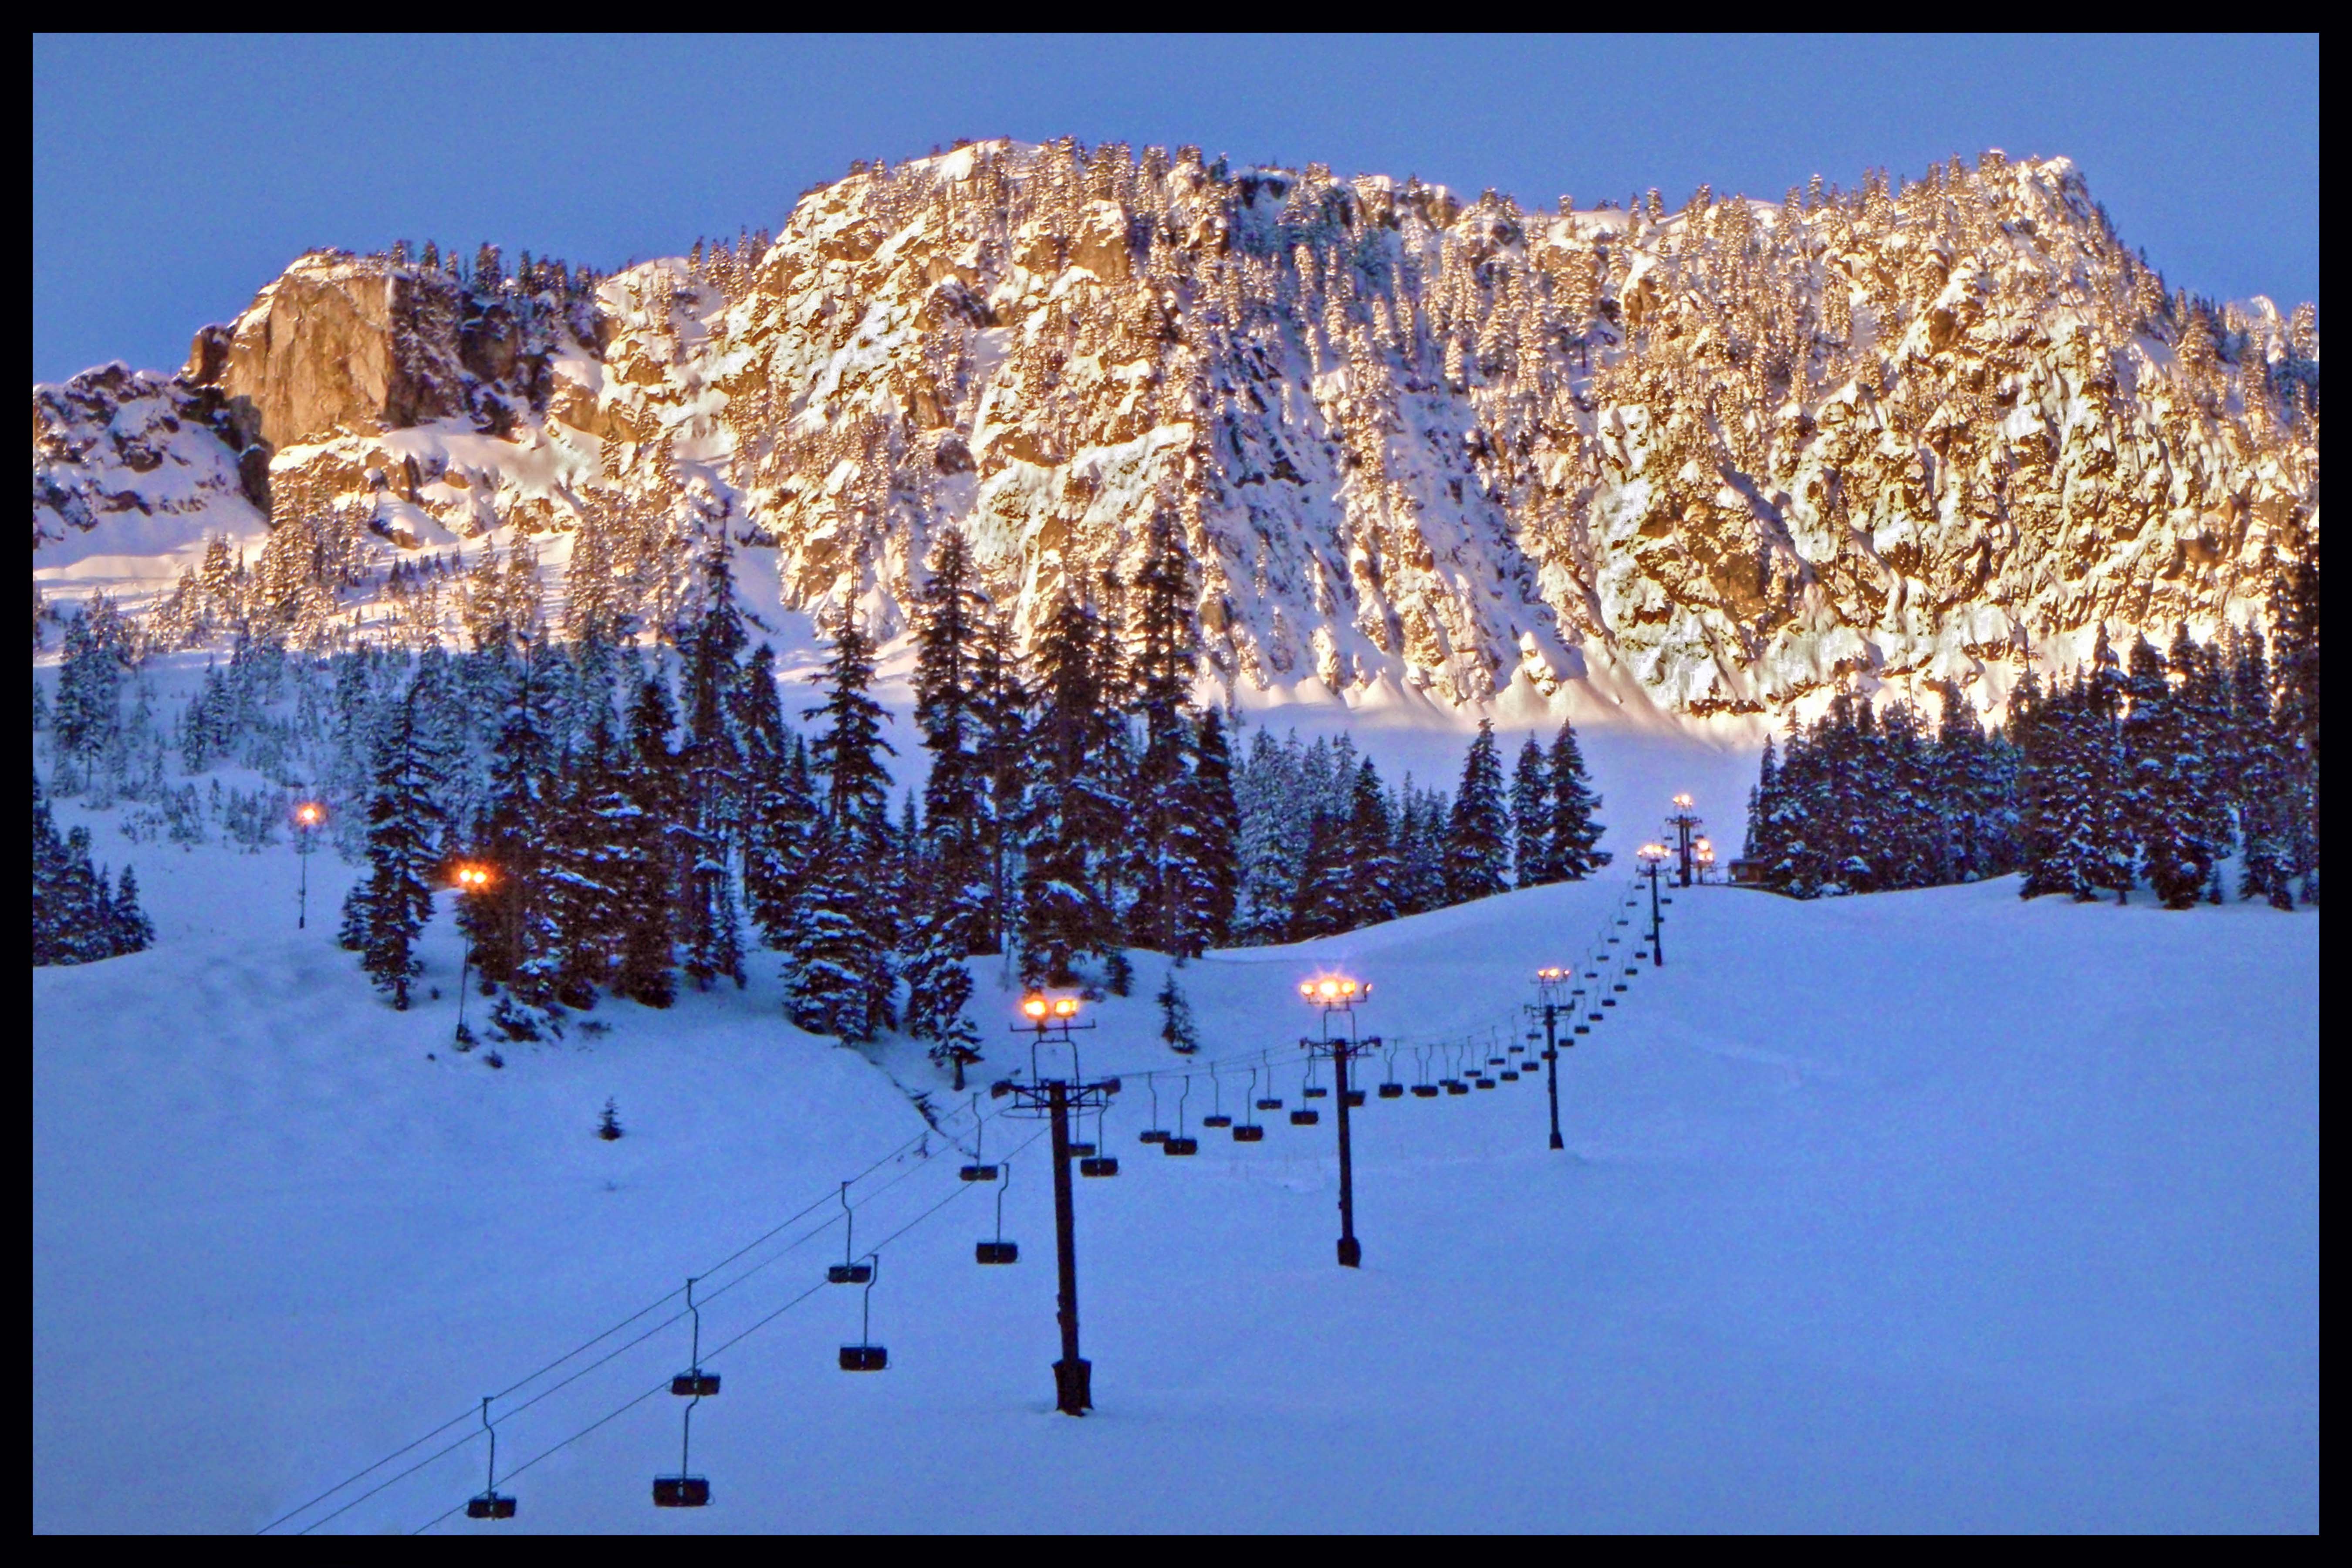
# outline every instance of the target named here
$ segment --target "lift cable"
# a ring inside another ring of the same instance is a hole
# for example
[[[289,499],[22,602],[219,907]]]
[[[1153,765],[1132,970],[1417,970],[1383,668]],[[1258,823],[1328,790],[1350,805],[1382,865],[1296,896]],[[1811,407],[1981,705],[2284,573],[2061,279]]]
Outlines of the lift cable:
[[[667,1377],[498,1478],[495,1485],[504,1485],[556,1453],[588,1436],[671,1385]],[[708,1362],[749,1338],[825,1289],[826,1281],[819,1280],[706,1353],[703,1359]],[[945,1195],[876,1244],[876,1251],[905,1236],[971,1190],[970,1184],[959,1182]],[[463,1502],[453,1506],[408,1533],[415,1535],[424,1533],[463,1510]],[[1016,1153],[1045,1135],[1043,1128],[1015,1147]],[[441,1450],[418,1467],[452,1451],[461,1444]],[[470,1433],[464,1442],[474,1440]]]
[[[256,1534],[267,1534],[431,1440],[459,1421],[479,1414],[478,1406],[460,1416],[453,1417],[370,1465],[360,1469],[301,1504],[280,1514],[257,1530]],[[494,1400],[506,1398],[625,1329],[681,1294],[681,1289],[673,1289],[594,1336],[591,1337],[491,1396]],[[706,1276],[717,1273],[826,1204],[835,1200],[837,1186],[704,1270]],[[571,1383],[685,1317],[684,1311],[675,1312],[634,1340],[517,1407],[522,1409]],[[848,1180],[852,1185],[866,1178],[886,1164],[904,1155],[935,1132],[947,1136],[945,1128],[926,1123],[926,1128],[888,1151]],[[297,1533],[305,1533],[410,1474],[451,1450],[447,1447],[329,1513]],[[951,1121],[971,1111],[961,1109],[950,1111],[943,1121]],[[749,1272],[710,1295],[715,1296],[750,1276]],[[878,1190],[887,1191],[905,1177],[903,1173]],[[1000,1113],[994,1109],[977,1114],[980,1121]],[[925,1161],[935,1156],[926,1154],[920,1158]],[[921,1168],[919,1164],[908,1167],[908,1171]]]

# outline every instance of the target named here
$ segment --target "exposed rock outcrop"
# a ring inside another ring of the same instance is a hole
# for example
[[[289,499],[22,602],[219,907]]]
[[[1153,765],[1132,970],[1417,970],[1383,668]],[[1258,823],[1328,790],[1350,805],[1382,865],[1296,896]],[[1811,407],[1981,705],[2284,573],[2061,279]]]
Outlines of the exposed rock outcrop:
[[[772,243],[715,247],[604,279],[594,293],[328,254],[302,258],[232,327],[200,333],[180,387],[214,391],[271,447],[279,505],[362,504],[392,540],[499,528],[572,536],[571,556],[645,587],[663,528],[717,515],[774,548],[785,600],[803,608],[851,604],[892,630],[940,526],[963,526],[993,595],[1029,626],[1055,597],[1130,568],[1151,512],[1175,512],[1195,557],[1205,652],[1228,680],[1358,689],[1383,681],[1471,701],[1523,678],[1547,692],[1603,663],[1687,712],[1771,710],[1853,672],[1950,679],[1993,707],[2029,649],[2071,658],[2076,633],[2216,625],[2260,604],[2280,541],[2317,523],[2316,321],[2172,296],[2116,237],[2065,161],[1938,166],[1919,181],[1831,192],[1546,213],[1374,177],[1207,165],[1198,153],[992,144],[852,176],[805,196]],[[102,516],[42,453],[79,414],[45,388],[36,397],[36,531]]]

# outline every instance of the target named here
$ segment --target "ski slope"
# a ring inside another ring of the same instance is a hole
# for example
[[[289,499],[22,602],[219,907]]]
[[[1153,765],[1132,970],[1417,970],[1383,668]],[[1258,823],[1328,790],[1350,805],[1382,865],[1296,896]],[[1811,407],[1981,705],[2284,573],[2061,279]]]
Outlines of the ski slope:
[[[1162,960],[1140,956],[1135,997],[1090,1008],[1086,1065],[1126,1077],[1107,1131],[1123,1174],[1077,1184],[1082,1311],[1097,1410],[1083,1422],[1055,1415],[1050,1177],[1035,1123],[986,1122],[989,1156],[1013,1155],[1004,1230],[1023,1249],[1013,1268],[973,1265],[995,1215],[903,1090],[928,1088],[950,1132],[967,1126],[910,1047],[849,1052],[790,1029],[768,959],[745,991],[688,997],[667,1015],[608,1003],[602,1037],[507,1047],[504,1071],[447,1050],[457,949],[446,909],[425,949],[443,999],[392,1014],[330,939],[346,868],[316,858],[309,931],[293,931],[294,857],[144,848],[136,858],[162,941],[147,954],[34,974],[34,1529],[249,1531],[437,1426],[438,1436],[280,1526],[345,1531],[1967,1530],[2315,1530],[2317,1522],[2317,915],[2236,907],[2189,913],[2019,901],[2012,882],[1801,905],[1727,888],[1691,889],[1667,911],[1666,956],[1561,1063],[1566,1152],[1549,1152],[1538,1080],[1457,1098],[1370,1101],[1355,1123],[1361,1272],[1338,1269],[1331,1118],[1244,1147],[1196,1127],[1214,1091],[1198,1062],[1274,1055],[1298,1105],[1299,979],[1335,966],[1376,983],[1363,1028],[1421,1042],[1510,1026],[1533,968],[1581,953],[1628,891],[1622,880],[1522,891],[1321,942],[1218,953],[1180,971],[1204,1038],[1186,1106],[1202,1153],[1181,1162],[1135,1142],[1151,1104],[1144,1073],[1186,1069],[1153,1036]],[[702,1273],[704,1364],[725,1383],[694,1416],[693,1468],[713,1484],[707,1510],[655,1510],[648,1482],[677,1468],[688,1329],[678,1296],[494,1405],[513,1521],[464,1520],[485,1471],[476,1403]],[[833,1184],[880,1161],[854,1188],[859,1248],[884,1244],[872,1309],[886,1373],[842,1374],[835,1350],[857,1337],[858,1291],[820,1283],[844,1245]],[[1023,1059],[994,965],[980,964],[992,1074]],[[611,1144],[591,1135],[607,1094],[628,1131]]]

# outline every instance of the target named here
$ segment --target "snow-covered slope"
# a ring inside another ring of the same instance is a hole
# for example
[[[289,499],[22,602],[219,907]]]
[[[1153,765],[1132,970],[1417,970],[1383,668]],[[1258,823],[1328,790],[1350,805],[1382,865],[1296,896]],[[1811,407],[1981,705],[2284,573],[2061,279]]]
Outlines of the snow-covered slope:
[[[2101,621],[2116,640],[2256,615],[2283,548],[2318,520],[2316,316],[2175,297],[2117,237],[2066,160],[1957,162],[1915,180],[1764,202],[1714,196],[1537,212],[1423,184],[1062,143],[984,143],[851,176],[805,195],[780,232],[593,279],[555,268],[457,276],[394,255],[304,257],[231,326],[205,329],[176,388],[239,413],[205,471],[254,468],[279,520],[341,509],[381,533],[373,589],[392,559],[467,540],[533,541],[558,597],[606,596],[658,615],[687,531],[721,519],[766,555],[782,604],[816,612],[852,605],[885,637],[901,626],[930,540],[950,521],[970,532],[992,591],[1029,628],[1059,595],[1132,565],[1152,511],[1176,512],[1196,561],[1203,643],[1219,680],[1254,694],[1391,704],[1415,694],[1442,714],[1504,694],[1637,696],[1673,714],[1780,712],[1846,677],[1954,682],[1990,711],[2029,656],[2072,664]],[[35,395],[36,578],[77,592],[55,542],[85,528],[118,536],[151,502],[138,442],[80,379]],[[356,584],[338,622],[303,621],[301,638],[327,642],[385,622],[380,593]],[[200,484],[235,532],[244,500]]]
[[[1543,1093],[1529,1081],[1463,1099],[1372,1100],[1357,1123],[1361,1273],[1335,1268],[1331,1130],[1276,1123],[1255,1149],[1207,1135],[1189,1163],[1139,1145],[1154,1071],[1182,1070],[1150,1034],[1159,961],[1141,959],[1138,999],[1102,1005],[1088,1062],[1128,1078],[1108,1131],[1126,1172],[1079,1188],[1084,1321],[1099,1410],[1083,1423],[1051,1415],[1052,1255],[1046,1170],[1035,1146],[1016,1152],[1004,1219],[1019,1264],[973,1266],[994,1216],[942,1152],[898,1084],[944,1094],[910,1055],[840,1051],[783,1025],[772,975],[657,1013],[608,1005],[609,1035],[510,1054],[502,1072],[446,1051],[457,952],[446,910],[425,948],[437,999],[400,1016],[376,1003],[321,920],[345,872],[319,858],[310,931],[293,931],[293,857],[139,852],[162,941],[150,953],[34,975],[34,1528],[250,1530],[446,1419],[456,1424],[366,1483],[461,1445],[329,1522],[328,1531],[415,1528],[482,1486],[471,1405],[701,1271],[705,1357],[725,1386],[695,1417],[693,1461],[716,1490],[707,1512],[655,1511],[648,1479],[677,1466],[681,1402],[657,1393],[517,1477],[518,1520],[441,1530],[2315,1529],[2317,1521],[2317,914],[2021,904],[2011,882],[1801,905],[1723,889],[1676,896],[1665,952],[1563,1065],[1567,1152],[1545,1150]],[[1294,1104],[1300,977],[1338,963],[1377,983],[1365,1026],[1412,1042],[1511,1029],[1531,968],[1580,952],[1625,892],[1617,882],[1523,891],[1304,947],[1217,953],[1181,971],[1211,1059],[1280,1058]],[[538,1456],[687,1363],[675,1301],[499,1404],[500,1471]],[[857,1187],[859,1246],[885,1243],[873,1324],[891,1369],[845,1376],[834,1349],[857,1334],[856,1292],[821,1285],[831,1184],[881,1160]],[[1235,1103],[1245,1079],[1196,1068],[1186,1116]],[[591,1132],[607,1094],[629,1131],[609,1145]],[[805,1207],[803,1220],[721,1268],[715,1262]],[[992,1121],[987,1149],[1002,1156],[1032,1129]],[[557,1382],[649,1328],[653,1337],[557,1389]],[[984,965],[981,1016],[1011,1011]],[[992,1022],[990,1072],[1017,1060]]]

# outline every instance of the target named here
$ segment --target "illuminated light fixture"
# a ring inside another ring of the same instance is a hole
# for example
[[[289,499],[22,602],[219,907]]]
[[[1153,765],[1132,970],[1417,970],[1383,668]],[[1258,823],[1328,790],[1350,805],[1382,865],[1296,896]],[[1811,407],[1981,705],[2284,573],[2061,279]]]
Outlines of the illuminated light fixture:
[[[1050,1005],[1045,997],[1040,994],[1033,994],[1024,998],[1021,1004],[1021,1010],[1024,1016],[1033,1020],[1044,1020],[1050,1009]]]
[[[322,807],[314,802],[305,802],[297,806],[296,815],[299,823],[305,827],[313,826],[321,820],[324,815]]]
[[[1685,809],[1692,805],[1693,798],[1688,793],[1679,793],[1673,797],[1674,804]]]
[[[1061,1018],[1066,1018],[1074,1016],[1078,1010],[1079,1004],[1076,998],[1063,997],[1055,999],[1053,1009],[1055,1016]]]
[[[487,866],[472,862],[462,862],[455,869],[455,880],[461,890],[467,892],[478,892],[486,889],[492,879],[490,871]]]

